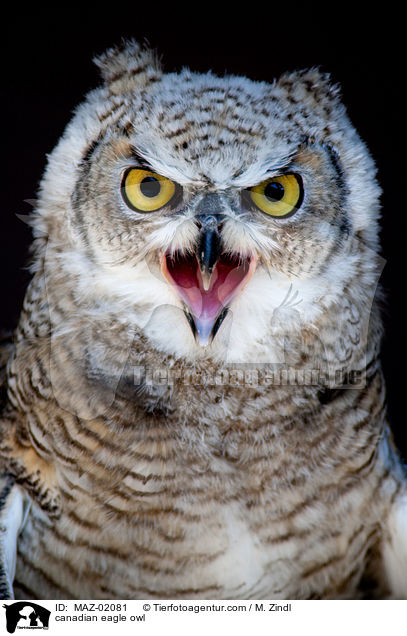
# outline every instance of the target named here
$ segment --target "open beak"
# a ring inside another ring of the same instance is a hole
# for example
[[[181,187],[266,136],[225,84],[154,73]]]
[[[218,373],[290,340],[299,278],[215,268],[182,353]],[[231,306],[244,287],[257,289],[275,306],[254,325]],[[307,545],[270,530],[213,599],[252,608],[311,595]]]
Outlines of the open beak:
[[[206,346],[211,343],[228,312],[228,306],[250,280],[255,270],[257,259],[252,255],[244,257],[237,254],[222,251],[222,246],[219,230],[220,224],[216,215],[197,217],[201,226],[197,245],[196,252],[184,254],[179,251],[171,254],[167,252],[160,255],[161,263],[161,270],[164,276],[175,289],[184,306],[184,311],[197,342],[202,346]]]

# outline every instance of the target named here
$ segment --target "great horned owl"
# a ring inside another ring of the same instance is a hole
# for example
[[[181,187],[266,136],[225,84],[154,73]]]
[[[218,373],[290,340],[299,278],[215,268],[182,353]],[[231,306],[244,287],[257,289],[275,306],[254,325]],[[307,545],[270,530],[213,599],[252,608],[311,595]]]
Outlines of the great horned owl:
[[[316,598],[407,597],[407,508],[405,471],[393,446],[385,415],[385,389],[378,356],[381,326],[375,291],[380,270],[377,230],[379,188],[372,159],[348,119],[336,88],[318,69],[289,73],[271,84],[238,77],[182,72],[164,74],[154,54],[132,41],[97,58],[104,84],[89,94],[50,157],[32,222],[35,238],[32,277],[8,359],[0,444],[3,467],[1,555],[3,594],[20,598]]]

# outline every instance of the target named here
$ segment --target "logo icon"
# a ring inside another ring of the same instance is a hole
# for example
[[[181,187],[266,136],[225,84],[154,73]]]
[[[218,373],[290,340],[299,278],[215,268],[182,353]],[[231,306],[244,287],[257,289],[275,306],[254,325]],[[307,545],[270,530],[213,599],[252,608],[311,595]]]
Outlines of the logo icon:
[[[3,605],[6,611],[7,631],[12,634],[17,629],[48,629],[49,625],[49,619],[51,612],[47,609],[37,604],[27,601],[20,601],[7,605]]]

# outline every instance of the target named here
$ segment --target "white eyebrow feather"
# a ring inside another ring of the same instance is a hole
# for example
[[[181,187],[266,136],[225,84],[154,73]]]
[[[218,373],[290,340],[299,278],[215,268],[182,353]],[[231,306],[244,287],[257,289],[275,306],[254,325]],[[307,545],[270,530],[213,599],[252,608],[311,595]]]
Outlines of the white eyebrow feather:
[[[172,153],[164,145],[152,147],[148,139],[139,140],[135,149],[138,155],[156,172],[178,183],[182,186],[192,185],[201,186],[208,186],[208,180],[213,182],[213,186],[220,190],[225,190],[231,188],[248,188],[258,184],[266,179],[277,175],[291,163],[298,149],[298,144],[293,144],[287,148],[287,144],[279,148],[273,148],[273,153],[268,149],[264,152],[246,169],[234,177],[232,171],[228,165],[227,161],[220,161],[214,166],[209,158],[203,157],[198,168],[198,173],[195,165],[182,160],[177,164]],[[207,178],[200,178],[202,170]]]
[[[297,149],[287,154],[279,157],[271,156],[264,158],[252,164],[246,171],[231,180],[231,187],[244,188],[252,187],[271,177],[276,176],[289,165],[292,161]]]

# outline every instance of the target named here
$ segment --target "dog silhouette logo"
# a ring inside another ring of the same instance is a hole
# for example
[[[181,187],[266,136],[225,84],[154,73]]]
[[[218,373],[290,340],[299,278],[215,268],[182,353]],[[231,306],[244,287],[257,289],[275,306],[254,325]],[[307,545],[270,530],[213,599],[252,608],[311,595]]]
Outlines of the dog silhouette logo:
[[[6,611],[7,632],[14,633],[16,629],[48,629],[49,625],[49,619],[51,612],[47,609],[37,604],[27,601],[22,601],[3,606]]]

